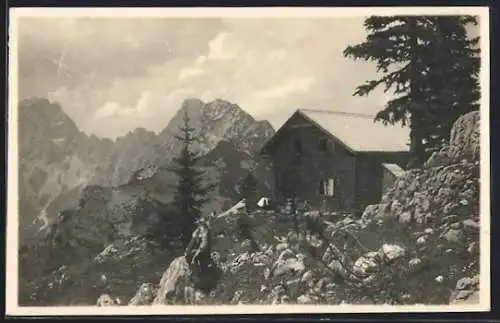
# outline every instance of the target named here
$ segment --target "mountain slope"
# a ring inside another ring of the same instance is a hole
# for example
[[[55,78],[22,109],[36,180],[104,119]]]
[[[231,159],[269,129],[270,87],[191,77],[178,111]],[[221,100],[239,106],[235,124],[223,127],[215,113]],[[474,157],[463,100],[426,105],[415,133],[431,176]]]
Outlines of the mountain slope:
[[[207,154],[201,159],[201,163],[206,166],[212,166],[216,171],[218,183],[218,192],[220,196],[224,196],[229,198],[233,204],[241,198],[239,186],[247,174],[252,173],[258,180],[258,184],[257,191],[262,195],[266,195],[270,193],[272,189],[271,185],[273,177],[269,163],[258,156],[251,155],[244,150],[240,150],[239,143],[234,141],[220,141],[214,149]]]
[[[95,161],[100,159],[99,151],[112,141],[98,140],[96,154],[89,154],[87,149],[88,137],[77,129],[75,124],[63,111],[57,103],[52,103],[44,99],[34,99],[20,102],[19,110],[19,185],[21,241],[28,241],[37,234],[40,228],[48,224],[48,221],[45,210],[55,197],[64,192],[78,187],[82,187],[91,181],[95,173]]]
[[[181,108],[159,135],[141,128],[136,129],[114,141],[84,134],[64,112],[60,106],[45,99],[31,99],[19,103],[19,143],[20,147],[19,170],[20,220],[20,242],[25,243],[36,242],[41,234],[37,233],[57,218],[58,211],[75,208],[81,197],[82,190],[89,185],[116,187],[135,184],[139,191],[145,190],[132,179],[135,173],[142,169],[161,169],[163,173],[154,180],[155,194],[159,194],[162,201],[168,201],[171,197],[172,187],[177,179],[165,170],[170,164],[172,158],[179,150],[182,144],[173,136],[178,133],[186,108],[191,119],[191,124],[199,138],[199,145],[194,147],[203,155],[209,154],[222,141],[230,141],[234,143],[231,148],[242,162],[256,167],[257,153],[263,143],[275,132],[267,121],[256,121],[237,105],[221,100],[205,103],[197,99],[187,99]],[[219,171],[227,172],[219,168],[215,170],[208,168],[210,178],[222,187],[235,186],[232,182],[219,181]],[[223,200],[235,196],[230,194],[220,200],[218,193],[226,194],[229,189],[223,188],[215,193],[211,200],[219,200],[213,207],[220,205]],[[232,175],[224,178],[239,178],[242,168],[233,168]]]

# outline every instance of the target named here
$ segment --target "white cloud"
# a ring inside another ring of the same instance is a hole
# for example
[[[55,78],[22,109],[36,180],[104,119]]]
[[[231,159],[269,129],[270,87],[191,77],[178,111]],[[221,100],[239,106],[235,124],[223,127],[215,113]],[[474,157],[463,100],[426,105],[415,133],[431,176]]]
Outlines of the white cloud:
[[[149,106],[149,101],[151,96],[151,92],[147,90],[143,91],[137,103],[136,109],[140,115],[144,115],[148,112]]]
[[[261,91],[258,95],[265,99],[278,99],[285,98],[294,94],[302,93],[306,93],[313,84],[314,83],[314,79],[310,77],[305,78],[298,78],[290,79],[287,83],[268,89]]]
[[[232,33],[224,32],[220,32],[216,37],[209,42],[209,49],[208,60],[229,60],[235,57],[236,53],[230,50],[227,45],[228,39],[234,35]]]
[[[136,25],[129,23],[88,25],[68,25],[74,37],[69,40],[64,32],[45,28],[40,30],[51,35],[42,35],[40,39],[49,41],[37,43],[38,48],[56,47],[68,40],[78,54],[68,55],[66,65],[87,72],[96,70],[96,81],[79,77],[74,85],[54,86],[52,95],[84,131],[112,137],[124,134],[137,126],[161,132],[186,97],[198,97],[205,101],[220,98],[235,102],[255,117],[268,119],[276,126],[294,110],[303,106],[364,111],[377,109],[372,103],[382,101],[377,93],[367,99],[351,97],[357,85],[374,77],[375,68],[371,63],[355,62],[344,58],[341,53],[346,46],[360,42],[365,37],[361,18],[321,19],[270,19],[233,19],[224,21],[224,26],[215,27],[209,24],[189,23],[177,28],[174,22],[149,21]],[[47,72],[41,68],[42,64],[31,64],[38,68],[36,76],[26,66],[28,76],[34,85],[42,84]],[[37,51],[26,50],[26,61],[35,61]],[[129,37],[126,42],[119,35],[126,32]],[[26,39],[25,44],[33,44]]]
[[[202,55],[202,56],[197,57],[197,58],[194,63],[195,66],[200,66],[207,60],[207,56]]]
[[[200,68],[188,66],[188,67],[183,68],[179,73],[178,76],[178,80],[181,82],[191,78],[194,77],[201,75],[204,73],[204,70]]]
[[[136,110],[133,108],[123,107],[118,104],[119,103],[113,102],[106,102],[95,114],[95,119],[100,120],[112,117],[121,117],[131,115]]]
[[[189,66],[182,68],[178,74],[178,81],[183,82],[189,79],[197,77],[205,73],[205,65],[215,61],[228,61],[234,59],[236,56],[236,50],[228,45],[228,38],[230,38],[232,34],[227,32],[219,32],[213,39],[208,42],[208,55],[201,55],[196,58],[192,66]]]
[[[98,121],[109,118],[113,118],[134,117],[134,118],[147,116],[149,108],[149,102],[151,95],[150,91],[145,90],[141,94],[135,106],[123,106],[116,102],[107,102],[98,110],[96,112],[94,116],[95,120]]]

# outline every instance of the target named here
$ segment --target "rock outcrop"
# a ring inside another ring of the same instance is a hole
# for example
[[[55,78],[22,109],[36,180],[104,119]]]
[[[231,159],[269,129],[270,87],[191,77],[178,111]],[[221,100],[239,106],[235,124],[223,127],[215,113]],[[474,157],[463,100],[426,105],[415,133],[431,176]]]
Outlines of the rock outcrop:
[[[480,294],[479,289],[479,284],[480,280],[479,275],[472,277],[464,277],[457,281],[455,290],[452,293],[450,297],[450,304],[475,304],[479,302],[479,298]]]
[[[443,302],[446,295],[445,289],[453,290],[456,281],[464,276],[473,276],[479,274],[479,235],[480,221],[479,210],[480,160],[479,132],[480,126],[479,112],[472,112],[458,119],[452,130],[449,145],[432,155],[422,169],[407,171],[384,196],[380,204],[369,206],[365,211],[361,219],[378,227],[382,235],[398,237],[409,247],[412,259],[410,264],[412,268],[427,268],[429,276],[441,277],[442,287],[437,289],[442,290],[444,294],[433,293],[435,298]],[[431,282],[430,277],[422,281]]]
[[[131,306],[139,306],[150,305],[153,301],[157,293],[157,289],[155,285],[151,283],[143,283],[139,288],[133,298],[129,301],[128,305]]]
[[[192,294],[193,287],[191,281],[191,269],[184,256],[182,256],[174,259],[170,264],[168,268],[163,275],[159,284],[159,288],[156,296],[153,302],[153,305],[182,304],[188,304],[192,303]]]
[[[135,236],[130,238],[123,242],[107,246],[96,256],[76,264],[61,266],[40,276],[33,278],[24,284],[20,285],[19,302],[21,306],[39,306],[96,305],[96,300],[102,295],[107,294],[114,302],[109,302],[108,298],[103,295],[103,300],[108,300],[102,304],[126,305],[131,300],[133,304],[147,303],[151,293],[155,295],[157,282],[159,282],[165,267],[181,250],[167,250],[151,242],[147,238]],[[55,250],[56,255],[62,253]]]

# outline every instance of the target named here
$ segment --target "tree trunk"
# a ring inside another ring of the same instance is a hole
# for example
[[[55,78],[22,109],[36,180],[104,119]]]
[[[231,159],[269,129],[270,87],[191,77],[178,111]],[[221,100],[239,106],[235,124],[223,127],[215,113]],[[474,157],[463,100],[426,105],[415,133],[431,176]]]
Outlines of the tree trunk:
[[[423,134],[421,129],[422,125],[420,117],[418,112],[413,111],[410,119],[411,124],[410,139],[410,144],[409,161],[407,165],[408,169],[420,168],[423,164],[424,157],[425,153],[424,148],[422,141]]]
[[[411,61],[410,63],[411,75],[410,83],[411,109],[409,109],[411,114],[410,119],[410,142],[409,161],[407,166],[409,169],[422,167],[424,155],[425,154],[422,141],[423,137],[422,125],[422,110],[423,106],[421,104],[421,85],[419,81],[421,80],[418,67],[419,62],[417,50],[418,44],[418,37],[414,34],[417,26],[417,21],[415,17],[408,18],[409,30],[410,38],[409,36]]]

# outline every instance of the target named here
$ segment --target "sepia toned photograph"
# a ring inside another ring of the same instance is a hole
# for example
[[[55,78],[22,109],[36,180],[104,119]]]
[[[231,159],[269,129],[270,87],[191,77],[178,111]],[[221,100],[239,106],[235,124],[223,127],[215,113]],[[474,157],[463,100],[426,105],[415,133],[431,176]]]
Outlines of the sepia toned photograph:
[[[374,312],[481,311],[490,310],[489,61],[488,9],[479,7],[442,8],[185,8],[121,9],[19,8],[10,10],[9,57],[7,267],[7,315],[103,315]]]

